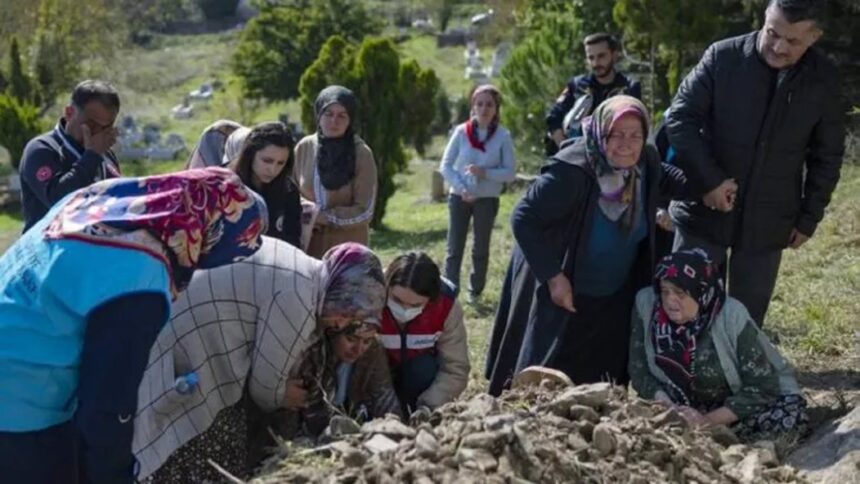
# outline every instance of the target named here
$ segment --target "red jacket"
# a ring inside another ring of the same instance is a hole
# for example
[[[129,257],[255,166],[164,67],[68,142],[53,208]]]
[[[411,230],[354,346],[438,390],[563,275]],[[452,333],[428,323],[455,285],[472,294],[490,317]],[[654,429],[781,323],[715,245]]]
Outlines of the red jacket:
[[[379,335],[379,339],[388,354],[389,362],[392,368],[398,366],[404,359],[408,360],[423,354],[435,354],[437,342],[444,329],[445,323],[454,304],[456,295],[454,289],[443,280],[441,293],[436,299],[429,302],[419,316],[402,326],[394,319],[388,307],[383,310],[382,327]]]

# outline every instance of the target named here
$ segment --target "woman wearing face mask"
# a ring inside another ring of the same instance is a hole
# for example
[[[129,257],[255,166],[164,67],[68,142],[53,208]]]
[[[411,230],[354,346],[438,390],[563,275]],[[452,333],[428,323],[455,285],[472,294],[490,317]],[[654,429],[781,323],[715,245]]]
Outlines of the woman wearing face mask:
[[[238,142],[241,146],[239,153],[228,165],[229,169],[237,173],[244,183],[263,197],[269,209],[269,228],[266,235],[286,241],[296,247],[300,247],[302,206],[298,188],[291,177],[293,171],[291,151],[295,143],[292,136],[286,126],[278,122],[262,123],[250,130],[237,130],[230,137],[231,142]]]
[[[450,187],[448,203],[449,213],[449,226],[447,238],[447,255],[445,265],[445,277],[460,288],[460,271],[470,219],[473,225],[472,270],[470,277],[469,292],[470,299],[479,296],[484,289],[489,257],[490,242],[492,229],[499,206],[499,196],[504,184],[515,179],[515,158],[510,133],[499,124],[501,99],[501,93],[493,85],[483,85],[476,88],[471,97],[471,118],[454,130],[442,158],[440,171]]]
[[[435,408],[456,398],[466,387],[470,368],[466,334],[462,309],[457,301],[454,287],[450,282],[440,277],[438,266],[423,252],[411,252],[397,257],[389,266],[386,272],[386,285],[388,293],[388,301],[382,316],[382,328],[380,332],[380,340],[387,352],[397,394],[406,411],[412,411],[421,406]]]
[[[486,373],[490,383],[490,393],[497,394],[508,385],[516,372],[533,365],[542,365],[562,370],[576,383],[610,380],[626,384],[630,315],[636,290],[647,285],[656,262],[654,243],[658,200],[663,193],[683,194],[683,174],[677,169],[661,163],[655,149],[645,146],[650,121],[644,105],[634,97],[619,95],[605,100],[585,122],[584,136],[552,157],[512,213],[512,227],[516,242],[506,278],[487,357]]]
[[[740,302],[726,295],[718,269],[701,249],[676,252],[664,258],[657,267],[652,286],[644,288],[637,295],[632,324],[629,368],[632,385],[642,398],[654,399],[677,407],[692,424],[728,424],[743,438],[774,438],[776,433],[803,428],[808,421],[805,403],[791,368],[756,324]]]
[[[302,197],[316,204],[318,211],[307,251],[313,257],[319,257],[331,247],[344,242],[354,242],[369,245],[369,227],[373,216],[377,183],[376,165],[371,150],[356,134],[357,101],[352,91],[340,86],[329,86],[320,92],[314,104],[317,127],[317,132],[302,139],[296,147],[295,179],[298,183]]]
[[[134,453],[140,465],[139,477],[157,483],[219,482],[223,477],[207,462],[209,458],[237,477],[250,478],[262,455],[259,448],[273,445],[266,427],[267,416],[289,408],[303,408],[320,395],[313,379],[293,378],[290,373],[302,360],[303,350],[327,328],[341,328],[357,322],[378,326],[380,314],[386,300],[381,263],[372,251],[356,243],[336,245],[320,261],[277,239],[266,238],[258,253],[245,261],[196,274],[185,295],[173,305],[173,316],[154,344],[138,395],[140,409],[134,423]],[[365,403],[367,394],[373,402],[384,401],[384,379],[388,366],[349,401]],[[327,357],[325,369],[326,399],[335,398],[330,379],[337,375],[334,359]],[[358,355],[362,345],[349,345],[337,361],[346,361]],[[350,333],[363,344],[368,340],[366,332]],[[398,408],[392,389],[388,408]],[[358,370],[358,361],[353,372],[357,375],[370,373]],[[331,355],[331,346],[317,347]]]

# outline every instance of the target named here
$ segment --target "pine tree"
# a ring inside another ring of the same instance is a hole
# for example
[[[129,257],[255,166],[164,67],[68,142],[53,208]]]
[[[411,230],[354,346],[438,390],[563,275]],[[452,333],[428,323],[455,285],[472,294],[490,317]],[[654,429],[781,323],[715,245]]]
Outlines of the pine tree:
[[[32,83],[24,68],[21,57],[17,38],[12,38],[10,45],[10,49],[8,57],[8,65],[7,70],[9,77],[6,92],[11,96],[15,98],[22,103],[32,103],[33,95]]]

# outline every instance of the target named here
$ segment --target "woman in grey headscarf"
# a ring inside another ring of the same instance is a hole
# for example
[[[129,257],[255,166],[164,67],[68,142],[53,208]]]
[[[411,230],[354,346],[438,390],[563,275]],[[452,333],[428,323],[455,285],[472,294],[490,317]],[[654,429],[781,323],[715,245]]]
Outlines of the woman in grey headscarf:
[[[197,144],[191,153],[186,164],[186,169],[201,168],[212,166],[219,166],[234,158],[237,154],[243,140],[250,130],[231,120],[221,119],[205,128]],[[234,150],[232,156],[227,156],[225,150],[231,146]],[[236,141],[230,142],[231,138]]]
[[[355,132],[357,101],[352,91],[340,86],[329,86],[320,92],[314,105],[317,128],[316,133],[305,137],[296,145],[295,178],[299,185],[302,197],[316,204],[319,211],[307,251],[311,256],[318,257],[337,244],[345,242],[357,242],[368,246],[369,239],[369,226],[373,216],[377,184],[376,165],[371,150]]]
[[[357,323],[377,326],[386,297],[380,260],[368,249],[358,244],[342,244],[328,251],[321,262],[276,239],[266,238],[256,257],[214,271],[204,271],[193,279],[186,294],[173,305],[173,318],[159,336],[151,352],[149,364],[140,387],[133,448],[140,467],[139,478],[151,478],[152,482],[202,482],[219,479],[219,473],[206,461],[210,459],[238,477],[249,478],[258,457],[248,452],[261,445],[256,438],[267,433],[258,428],[254,416],[290,407],[303,407],[311,393],[307,383],[295,378],[293,368],[302,360],[303,350],[319,338],[326,328],[345,329]]]

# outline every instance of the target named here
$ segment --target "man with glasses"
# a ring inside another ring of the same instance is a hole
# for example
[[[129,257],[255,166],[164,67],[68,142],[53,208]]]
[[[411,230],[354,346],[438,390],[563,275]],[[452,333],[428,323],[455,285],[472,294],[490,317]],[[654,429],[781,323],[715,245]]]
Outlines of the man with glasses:
[[[728,293],[742,302],[758,325],[762,326],[775,285],[783,248],[799,249],[814,233],[837,184],[844,153],[845,127],[843,114],[847,109],[841,94],[839,72],[825,54],[813,46],[822,35],[823,0],[770,0],[765,11],[763,27],[758,31],[717,42],[710,46],[679,88],[667,117],[668,138],[677,155],[676,163],[686,174],[690,187],[701,196],[699,201],[672,202],[670,213],[676,227],[675,250],[698,247],[707,251],[712,259],[728,270]]]
[[[52,206],[67,194],[101,180],[121,176],[118,161],[110,149],[116,141],[117,131],[114,126],[120,107],[119,93],[110,84],[96,80],[86,80],[77,85],[72,93],[70,104],[64,108],[63,115],[53,130],[31,140],[25,148],[19,168],[21,180],[21,197],[25,232],[47,213]]]

